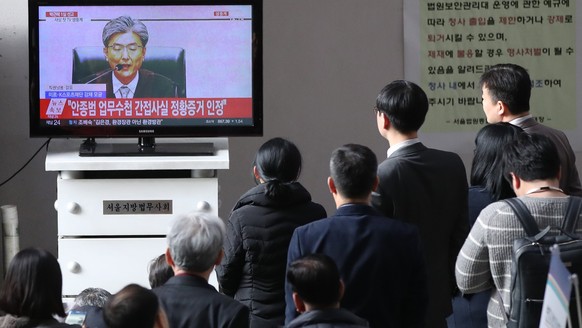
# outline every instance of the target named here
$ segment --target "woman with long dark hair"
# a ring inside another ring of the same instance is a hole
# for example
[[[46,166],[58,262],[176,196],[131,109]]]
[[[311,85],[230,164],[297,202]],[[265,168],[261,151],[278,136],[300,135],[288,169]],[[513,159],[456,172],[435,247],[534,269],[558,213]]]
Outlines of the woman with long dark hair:
[[[470,174],[470,184],[468,198],[469,219],[472,226],[483,208],[492,203],[503,199],[515,197],[515,194],[510,183],[504,173],[504,169],[502,149],[507,144],[511,143],[521,133],[525,133],[522,129],[509,123],[502,122],[484,126],[477,134],[475,140],[475,151]],[[453,314],[448,319],[448,328],[487,328],[487,305],[489,301],[491,290],[475,294],[455,297],[453,301]]]
[[[266,142],[259,149],[254,160],[252,172],[257,185],[242,195],[234,207],[227,223],[227,236],[225,240],[223,262],[216,268],[217,276],[222,292],[233,297],[249,307],[251,314],[251,327],[275,327],[284,325],[285,302],[284,297],[284,285],[287,251],[291,237],[295,228],[327,216],[324,208],[319,204],[312,202],[310,194],[297,180],[301,170],[302,159],[298,148],[291,142],[282,138],[275,138]]]
[[[475,139],[475,152],[472,164],[470,176],[469,200],[469,217],[471,226],[472,226],[481,210],[489,204],[496,201],[516,196],[510,183],[504,173],[504,168],[502,156],[502,150],[505,145],[511,143],[520,133],[524,133],[522,129],[509,123],[502,123],[493,124],[487,125],[478,132]]]
[[[0,293],[0,309],[2,313],[0,320],[0,327],[10,328],[27,327],[79,327],[58,322],[54,317],[66,317],[62,301],[62,278],[60,266],[56,258],[48,251],[38,248],[27,248],[17,253],[11,261]]]

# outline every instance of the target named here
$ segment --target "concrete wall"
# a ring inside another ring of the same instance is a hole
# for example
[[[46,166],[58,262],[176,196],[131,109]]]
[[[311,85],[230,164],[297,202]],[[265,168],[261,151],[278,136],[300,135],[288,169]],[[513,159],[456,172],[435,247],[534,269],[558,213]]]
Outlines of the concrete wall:
[[[378,134],[372,109],[378,91],[388,82],[403,76],[402,1],[366,1],[365,5],[357,1],[315,1],[304,0],[300,1],[264,1],[264,103],[265,129],[263,138],[232,138],[230,142],[231,170],[220,173],[220,185],[221,215],[226,216],[240,195],[253,185],[251,174],[251,163],[257,148],[267,139],[278,136],[288,138],[296,143],[303,153],[304,165],[300,180],[312,194],[314,200],[323,204],[329,213],[333,213],[335,207],[326,185],[329,157],[334,148],[346,143],[359,143],[367,145],[377,152],[378,158],[384,158],[387,144]]]

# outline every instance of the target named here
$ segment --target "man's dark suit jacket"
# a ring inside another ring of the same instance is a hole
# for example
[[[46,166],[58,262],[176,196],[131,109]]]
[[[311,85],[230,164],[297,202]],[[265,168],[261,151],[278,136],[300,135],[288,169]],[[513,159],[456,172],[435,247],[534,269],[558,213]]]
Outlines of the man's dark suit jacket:
[[[204,279],[200,277],[187,275],[179,275],[171,278],[163,285],[152,290],[158,297],[167,315],[171,328],[193,328],[197,327],[216,328],[244,328],[249,327],[249,310],[245,306],[229,297],[221,294]]]
[[[287,328],[364,328],[369,327],[369,323],[365,320],[344,309],[328,308],[326,309],[318,309],[305,312],[296,318],[285,327]]]
[[[421,142],[398,149],[378,167],[379,186],[372,200],[373,205],[385,215],[414,224],[419,228],[427,267],[428,277],[429,304],[426,322],[432,327],[444,327],[445,318],[452,313],[451,299],[456,289],[454,270],[457,256],[468,234],[468,190],[466,172],[463,164],[458,154],[427,148]]]
[[[369,321],[371,327],[389,328],[394,327],[423,327],[424,314],[426,307],[426,274],[420,247],[418,231],[414,226],[384,217],[370,206],[359,204],[348,204],[338,208],[335,215],[297,228],[292,237],[288,252],[288,265],[295,260],[308,254],[321,253],[328,255],[335,261],[345,284],[345,293],[341,303],[342,307]],[[292,298],[292,288],[287,281],[285,287],[286,309],[286,324],[297,316]]]
[[[177,97],[175,85],[172,80],[164,76],[145,69],[139,69],[139,78],[133,98],[168,98]],[[112,79],[112,74],[107,74],[90,83],[94,84],[106,84],[106,98],[116,98],[113,88]]]
[[[532,118],[531,117],[516,125],[523,129],[526,133],[533,134],[541,134],[551,139],[556,146],[560,160],[561,167],[560,188],[564,190],[568,195],[582,196],[582,188],[575,162],[575,155],[567,137],[563,132],[544,125],[539,123]]]

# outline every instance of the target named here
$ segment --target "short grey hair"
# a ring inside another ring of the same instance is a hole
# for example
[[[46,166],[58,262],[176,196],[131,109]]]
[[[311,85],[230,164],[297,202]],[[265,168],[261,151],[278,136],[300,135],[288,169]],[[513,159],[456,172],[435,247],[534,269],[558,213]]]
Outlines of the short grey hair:
[[[213,266],[223,247],[223,243],[225,232],[225,226],[223,221],[218,217],[211,214],[198,212],[193,212],[185,215],[178,216],[175,220],[167,236],[168,247],[173,260],[176,267],[191,272],[203,272],[209,269]]]
[[[84,306],[93,306],[102,308],[111,296],[113,295],[106,290],[101,288],[86,288],[75,298],[73,308],[76,308]]]
[[[134,19],[129,16],[120,16],[120,17],[113,19],[106,24],[103,29],[102,36],[103,43],[105,47],[109,46],[109,41],[115,34],[122,33],[132,32],[136,34],[140,39],[143,47],[145,47],[149,39],[149,36],[147,28],[140,20]]]

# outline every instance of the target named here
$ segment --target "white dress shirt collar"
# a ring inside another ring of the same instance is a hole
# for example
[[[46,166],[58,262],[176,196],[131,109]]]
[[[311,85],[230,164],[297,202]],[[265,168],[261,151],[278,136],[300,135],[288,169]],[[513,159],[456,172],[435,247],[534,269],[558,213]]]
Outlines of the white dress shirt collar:
[[[418,138],[411,138],[413,139],[409,139],[396,144],[390,147],[387,151],[387,157],[390,157],[393,153],[402,148],[408,146],[421,142],[420,141]]]
[[[116,98],[122,98],[122,96],[119,89],[120,89],[124,84],[119,81],[113,72],[112,73],[112,85]],[[137,85],[139,78],[139,71],[138,71],[134,79],[127,85],[125,86],[129,87],[130,91],[127,97],[128,98],[133,98],[136,90]]]
[[[533,117],[532,116],[531,114],[527,114],[529,115],[522,116],[514,119],[509,122],[510,124],[518,126],[518,125],[522,123],[526,120]]]

